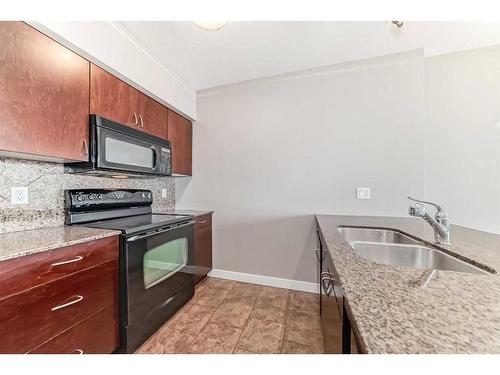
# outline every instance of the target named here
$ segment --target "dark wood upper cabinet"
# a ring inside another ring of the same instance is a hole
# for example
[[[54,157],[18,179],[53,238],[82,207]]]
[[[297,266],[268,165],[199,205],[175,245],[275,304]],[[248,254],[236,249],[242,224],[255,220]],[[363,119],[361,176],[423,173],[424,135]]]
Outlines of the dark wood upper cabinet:
[[[67,160],[84,161],[88,159],[89,109],[89,62],[23,22],[0,22],[0,155],[62,161]]]
[[[169,110],[168,117],[168,138],[171,142],[172,152],[172,167],[173,173],[185,175],[192,175],[192,123],[172,110]]]
[[[137,128],[140,128],[137,110],[134,110],[135,104],[137,100],[137,90],[114,76],[108,72],[91,63],[90,86],[90,113],[99,115],[122,124]]]
[[[92,64],[91,69],[90,96],[90,112],[104,117],[117,122],[146,132],[164,139],[167,139],[168,115],[168,109],[164,106],[106,71]]]
[[[162,138],[171,140],[173,151],[173,171],[178,174],[191,175],[192,125],[190,121],[170,110],[165,106],[106,71],[95,65],[23,22],[1,22],[0,23],[0,156],[56,161],[88,161],[89,127],[89,114],[93,113]],[[168,130],[169,120],[173,125],[173,130]]]
[[[168,136],[168,108],[140,92],[137,92],[137,105],[136,105],[139,115],[139,119],[141,130],[166,140]]]

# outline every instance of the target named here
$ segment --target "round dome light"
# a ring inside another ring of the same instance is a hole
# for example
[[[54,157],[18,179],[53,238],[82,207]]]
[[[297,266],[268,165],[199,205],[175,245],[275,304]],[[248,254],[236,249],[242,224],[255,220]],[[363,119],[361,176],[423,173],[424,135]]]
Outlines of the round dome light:
[[[195,24],[201,28],[208,31],[213,31],[218,30],[225,26],[225,24],[228,22],[224,21],[194,21]]]

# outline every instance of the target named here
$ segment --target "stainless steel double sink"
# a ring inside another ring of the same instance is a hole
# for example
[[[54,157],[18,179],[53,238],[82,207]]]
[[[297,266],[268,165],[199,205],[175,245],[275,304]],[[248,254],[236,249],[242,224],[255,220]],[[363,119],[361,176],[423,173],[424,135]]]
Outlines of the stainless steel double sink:
[[[360,228],[343,226],[337,228],[358,255],[370,261],[377,263],[395,266],[401,266],[420,269],[434,269],[479,274],[487,274],[487,272],[473,265],[445,253],[439,250],[431,248],[426,245],[403,234],[396,231],[383,229]]]

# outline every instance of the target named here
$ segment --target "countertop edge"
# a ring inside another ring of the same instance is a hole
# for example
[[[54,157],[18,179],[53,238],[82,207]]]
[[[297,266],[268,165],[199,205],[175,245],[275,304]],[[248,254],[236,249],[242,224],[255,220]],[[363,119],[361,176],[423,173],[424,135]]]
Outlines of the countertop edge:
[[[83,243],[97,240],[114,236],[120,235],[122,233],[118,231],[106,230],[101,230],[106,232],[87,236],[73,240],[63,242],[38,248],[31,248],[31,249],[13,253],[5,256],[0,257],[0,262],[6,261],[27,256],[41,253],[57,249],[75,245]],[[23,233],[22,232],[11,232],[8,234],[17,233]]]

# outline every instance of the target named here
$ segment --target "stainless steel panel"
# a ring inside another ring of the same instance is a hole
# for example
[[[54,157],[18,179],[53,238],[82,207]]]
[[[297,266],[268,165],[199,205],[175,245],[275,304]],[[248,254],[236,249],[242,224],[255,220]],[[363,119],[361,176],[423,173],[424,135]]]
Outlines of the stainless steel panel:
[[[422,269],[433,269],[480,274],[486,274],[487,272],[470,264],[446,254],[440,251],[419,245],[410,245],[369,242],[352,242],[351,245],[357,254],[366,259],[377,263],[395,266],[401,266]]]
[[[390,230],[376,229],[363,228],[343,227],[339,227],[338,230],[343,236],[347,242],[359,241],[376,242],[385,243],[408,244],[420,244],[419,242],[407,236],[395,231]]]

